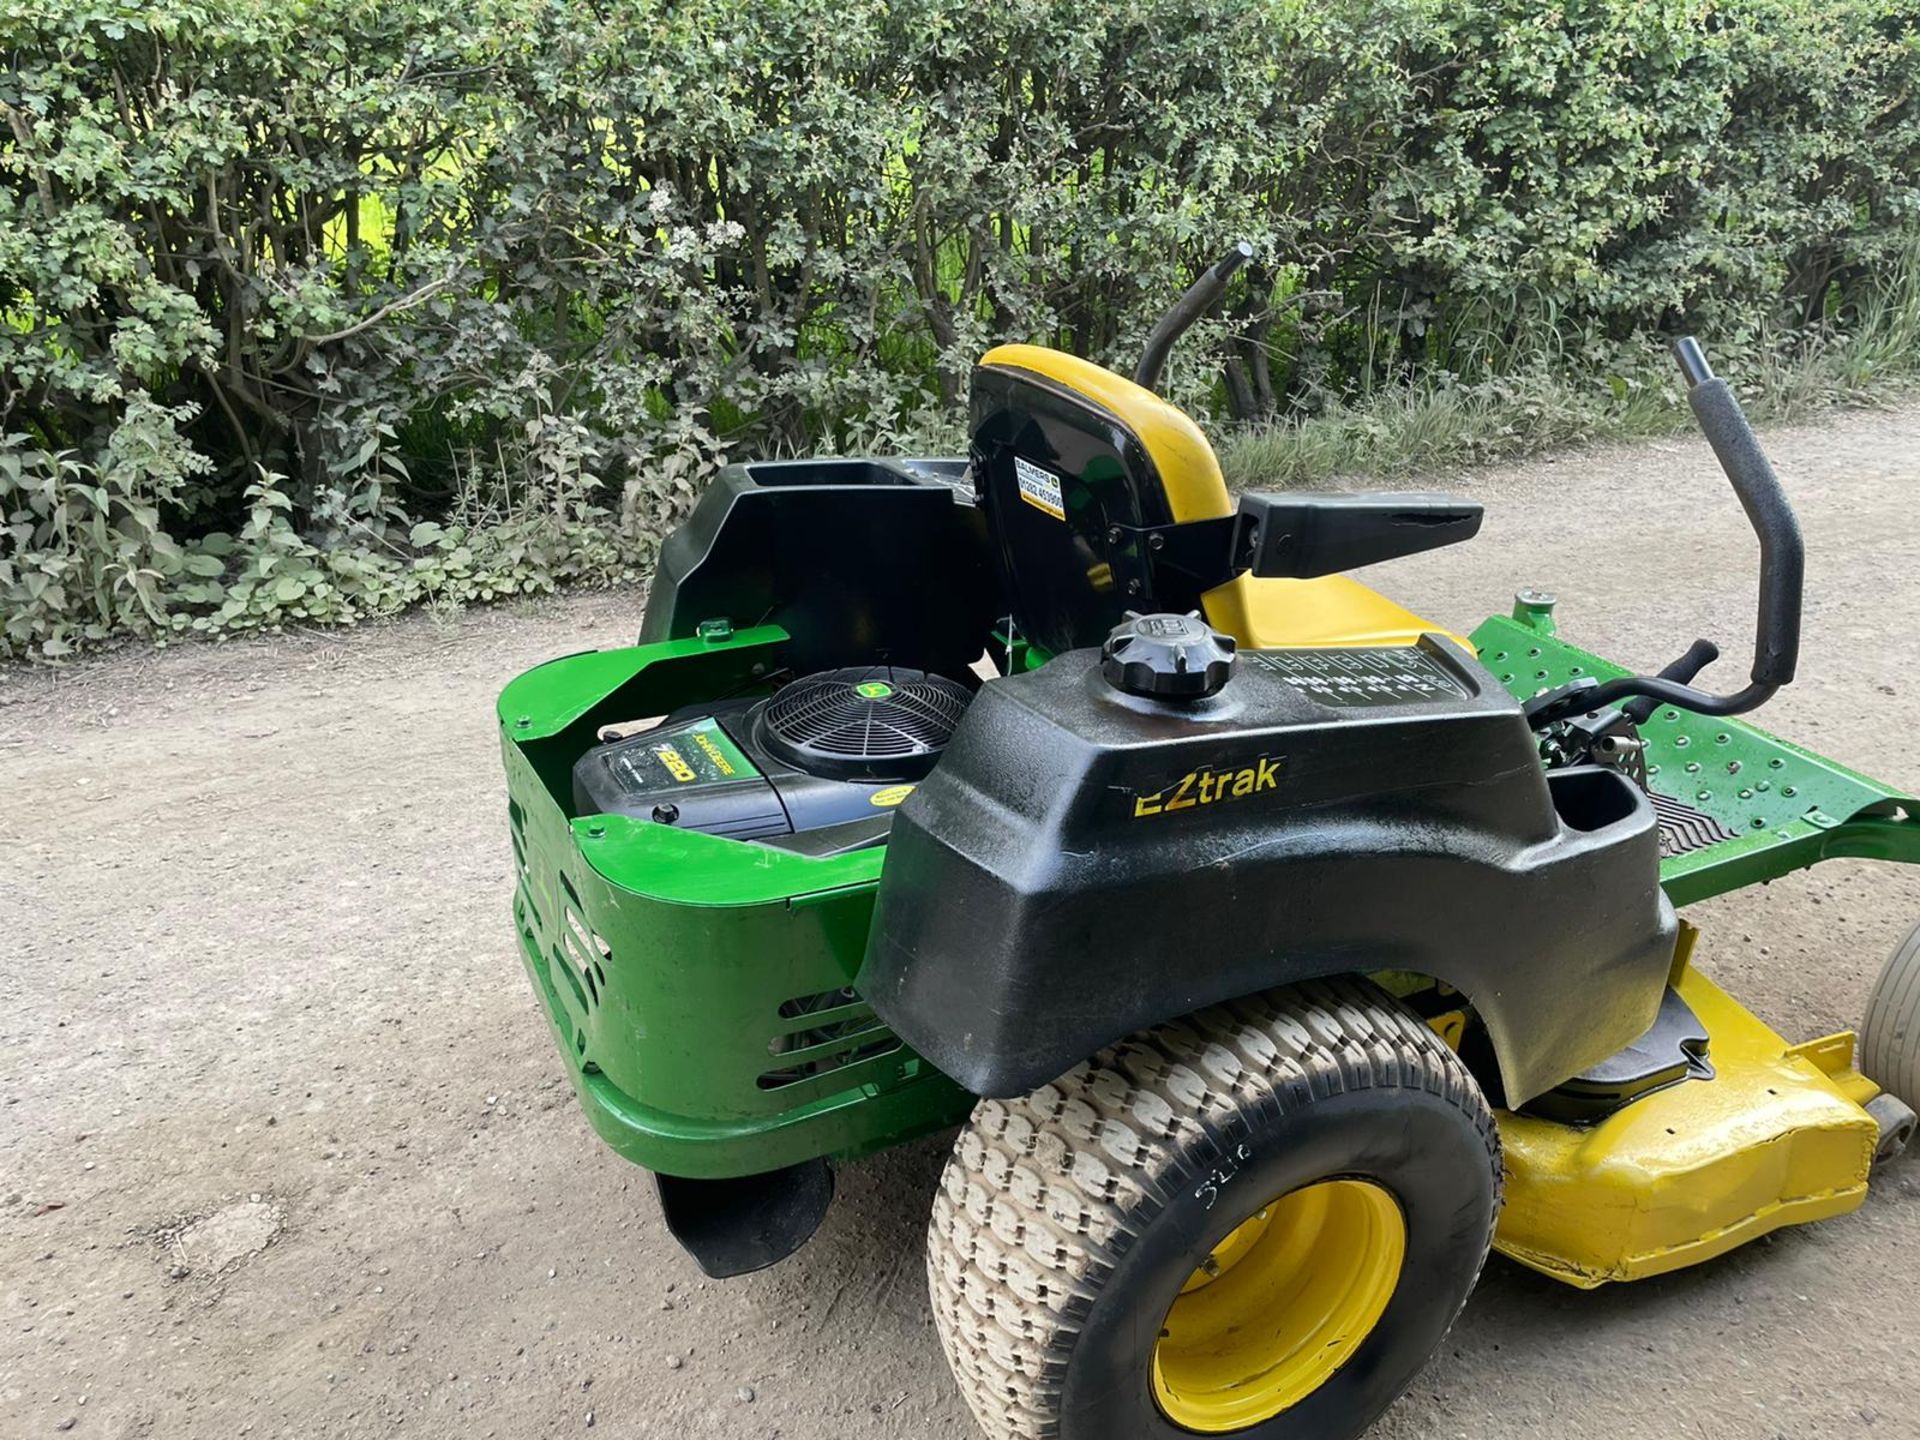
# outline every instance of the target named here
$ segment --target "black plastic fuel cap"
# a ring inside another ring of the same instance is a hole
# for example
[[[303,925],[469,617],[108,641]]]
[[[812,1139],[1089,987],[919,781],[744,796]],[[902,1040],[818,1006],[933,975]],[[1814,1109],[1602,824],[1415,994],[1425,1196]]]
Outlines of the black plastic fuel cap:
[[[1110,632],[1102,648],[1102,670],[1107,682],[1130,694],[1163,699],[1194,700],[1217,694],[1233,673],[1237,641],[1217,632],[1197,617],[1175,614],[1131,615]]]

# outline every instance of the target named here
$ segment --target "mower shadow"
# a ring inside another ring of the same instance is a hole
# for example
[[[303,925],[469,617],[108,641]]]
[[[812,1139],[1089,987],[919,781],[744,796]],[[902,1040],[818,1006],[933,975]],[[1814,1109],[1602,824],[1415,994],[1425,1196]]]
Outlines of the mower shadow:
[[[1644,1350],[1647,1335],[1680,1335],[1718,1316],[1731,1320],[1748,1301],[1796,1289],[1809,1266],[1822,1266],[1823,1230],[1815,1228],[1777,1232],[1713,1262],[1638,1282],[1580,1291],[1495,1255],[1436,1363],[1438,1384],[1492,1367],[1552,1366],[1569,1347],[1581,1347],[1598,1356]],[[756,1305],[785,1313],[796,1305],[812,1308],[812,1324],[850,1325],[915,1368],[922,1359],[944,1393],[949,1385],[928,1320],[923,1273],[925,1221],[954,1132],[931,1136],[840,1170],[835,1205],[814,1239],[788,1263],[755,1278]]]
[[[899,1146],[838,1170],[835,1199],[819,1231],[789,1260],[736,1283],[749,1291],[749,1304],[771,1320],[801,1316],[804,1328],[817,1334],[831,1330],[837,1344],[853,1344],[887,1354],[923,1379],[937,1375],[939,1389],[957,1402],[932,1330],[924,1275],[925,1229],[933,1198],[955,1132],[949,1131]]]

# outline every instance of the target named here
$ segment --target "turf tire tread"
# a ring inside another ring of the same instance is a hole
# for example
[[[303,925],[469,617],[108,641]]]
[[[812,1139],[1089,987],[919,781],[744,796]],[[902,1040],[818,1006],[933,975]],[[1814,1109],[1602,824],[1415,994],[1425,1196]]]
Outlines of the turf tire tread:
[[[1920,1110],[1920,926],[1916,926],[1893,951],[1871,991],[1860,1035],[1861,1069],[1870,1079],[1912,1107]]]
[[[1113,1268],[1171,1198],[1195,1182],[1254,1125],[1337,1093],[1371,1087],[1426,1090],[1471,1115],[1483,1139],[1497,1194],[1502,1172],[1497,1129],[1481,1092],[1461,1062],[1420,1018],[1364,980],[1319,981],[1225,1004],[1122,1040],[1025,1098],[981,1101],[955,1143],[936,1194],[929,1228],[928,1275],[936,1327],[967,1405],[990,1440],[1057,1440],[1063,1380],[1078,1332]]]

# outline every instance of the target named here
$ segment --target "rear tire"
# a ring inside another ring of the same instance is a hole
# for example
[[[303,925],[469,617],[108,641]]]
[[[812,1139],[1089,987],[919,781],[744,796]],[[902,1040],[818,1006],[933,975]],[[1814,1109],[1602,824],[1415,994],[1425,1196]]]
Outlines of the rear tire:
[[[1338,1440],[1360,1434],[1409,1384],[1459,1313],[1487,1256],[1499,1203],[1501,1167],[1497,1128],[1467,1069],[1417,1016],[1363,980],[1316,982],[1212,1009],[1125,1040],[1024,1099],[982,1101],[956,1143],[932,1209],[928,1272],[937,1327],[967,1405],[992,1440],[1190,1440],[1195,1432],[1264,1440]]]
[[[1880,1087],[1915,1109],[1920,1109],[1920,926],[1916,926],[1894,950],[1871,991],[1860,1037],[1860,1060],[1862,1071]]]

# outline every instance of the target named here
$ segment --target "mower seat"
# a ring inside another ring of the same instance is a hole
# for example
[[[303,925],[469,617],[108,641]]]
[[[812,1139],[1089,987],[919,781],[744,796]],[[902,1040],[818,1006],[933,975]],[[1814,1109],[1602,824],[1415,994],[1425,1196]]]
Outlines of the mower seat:
[[[1324,516],[1329,538],[1339,526],[1348,565],[1423,549],[1469,536],[1478,526],[1479,508],[1427,496],[1399,502],[1400,514],[1348,496],[1252,497],[1237,507],[1211,446],[1191,418],[1156,394],[1089,361],[1044,347],[1008,344],[986,353],[975,372],[972,396],[972,452],[976,490],[989,521],[1015,626],[1024,637],[1052,653],[1099,644],[1128,611],[1201,611],[1210,624],[1250,648],[1405,646],[1441,629],[1344,574],[1323,574],[1306,555],[1289,561],[1312,578],[1270,578],[1250,572],[1249,522],[1279,511]],[[1393,528],[1411,507],[1427,524]],[[1381,523],[1351,543],[1373,508]]]
[[[1308,579],[1265,578],[1244,574],[1203,594],[1203,613],[1215,629],[1234,636],[1243,646],[1259,649],[1400,646],[1415,644],[1423,633],[1443,634],[1472,650],[1465,639],[1423,618],[1345,574]]]

